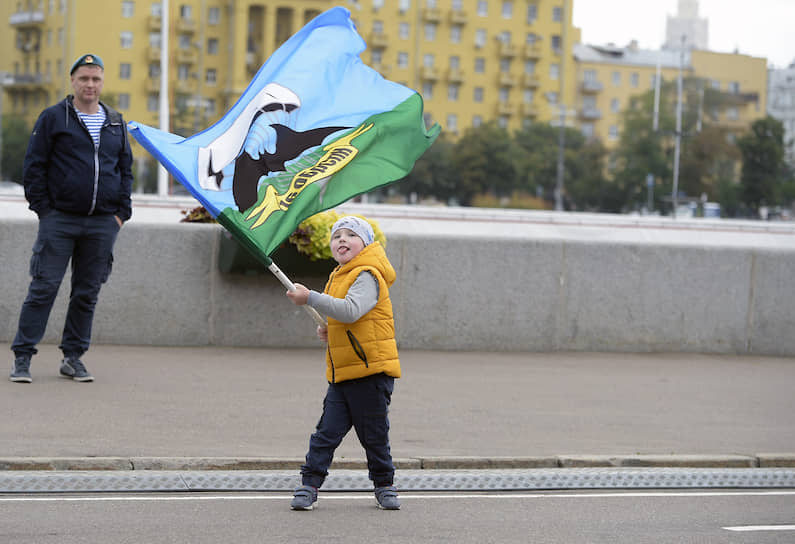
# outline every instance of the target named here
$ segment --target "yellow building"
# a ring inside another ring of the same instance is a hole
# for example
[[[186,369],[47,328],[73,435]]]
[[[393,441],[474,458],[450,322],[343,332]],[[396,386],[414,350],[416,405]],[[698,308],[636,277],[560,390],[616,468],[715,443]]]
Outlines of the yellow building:
[[[633,43],[626,47],[575,45],[574,56],[577,69],[577,94],[575,109],[580,129],[587,136],[600,138],[608,148],[614,148],[619,142],[622,112],[631,106],[632,98],[654,89],[658,63],[662,81],[676,81],[681,60],[684,77],[694,77],[702,80],[703,85],[723,92],[726,98],[721,108],[702,112],[702,119],[740,133],[755,120],[765,116],[767,88],[766,59],[737,54],[718,53],[698,50],[687,51],[683,56],[676,50],[641,50]]]
[[[170,0],[168,18],[169,85],[171,116],[170,130],[188,135],[213,123],[235,102],[258,69],[280,44],[317,14],[337,4],[348,7],[368,47],[361,58],[390,79],[418,90],[425,99],[428,120],[440,122],[448,133],[456,134],[470,126],[495,119],[512,130],[532,121],[548,121],[559,116],[558,104],[573,104],[575,64],[571,61],[573,44],[579,41],[579,31],[572,26],[572,0]],[[0,37],[0,72],[5,72],[3,112],[24,115],[31,123],[42,109],[71,92],[67,71],[76,57],[90,51],[105,60],[105,95],[128,119],[159,127],[159,106],[162,6],[159,0],[5,0],[0,3],[0,20],[8,25]]]

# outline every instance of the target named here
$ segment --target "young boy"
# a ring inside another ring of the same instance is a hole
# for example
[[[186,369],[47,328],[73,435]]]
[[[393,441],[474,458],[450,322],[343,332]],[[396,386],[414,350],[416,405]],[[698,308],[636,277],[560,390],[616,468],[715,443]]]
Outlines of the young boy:
[[[389,423],[387,416],[395,379],[400,377],[400,365],[396,346],[392,308],[388,289],[395,280],[396,274],[380,243],[374,240],[374,233],[368,222],[353,216],[345,216],[332,226],[330,245],[333,258],[340,264],[331,273],[323,295],[300,284],[295,284],[296,290],[286,292],[289,299],[297,305],[307,304],[328,317],[328,325],[317,329],[318,338],[327,343],[326,355],[328,387],[322,415],[310,442],[305,464],[301,468],[302,486],[296,489],[291,505],[293,510],[311,510],[317,502],[318,489],[324,482],[335,451],[352,425],[366,453],[369,475],[374,484],[377,503],[381,509],[396,510],[401,506],[393,482],[394,472],[388,435]]]

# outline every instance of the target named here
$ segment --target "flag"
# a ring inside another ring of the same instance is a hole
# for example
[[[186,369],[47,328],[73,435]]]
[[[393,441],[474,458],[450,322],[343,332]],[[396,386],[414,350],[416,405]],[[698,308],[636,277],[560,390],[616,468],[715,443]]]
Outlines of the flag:
[[[291,234],[302,220],[351,198],[404,177],[437,136],[441,127],[425,128],[422,98],[414,90],[387,80],[360,60],[359,55],[366,47],[344,7],[335,7],[316,17],[275,51],[255,76],[236,104],[214,125],[186,139],[136,122],[129,123],[130,133],[149,152],[224,226],[244,245],[267,264],[269,255]]]

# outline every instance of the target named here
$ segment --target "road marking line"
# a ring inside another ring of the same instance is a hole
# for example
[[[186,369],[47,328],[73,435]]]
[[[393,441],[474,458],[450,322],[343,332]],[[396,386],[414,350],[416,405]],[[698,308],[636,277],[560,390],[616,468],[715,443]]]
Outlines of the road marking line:
[[[436,493],[410,493],[400,494],[400,498],[405,500],[464,499],[558,499],[581,498],[647,498],[688,497],[731,497],[768,496],[795,496],[795,490],[778,491],[672,492],[583,493],[495,493],[467,494],[451,492],[442,494]],[[182,501],[231,500],[286,500],[291,498],[292,494],[233,494],[232,492],[224,494],[205,494],[198,491],[194,494],[176,495],[125,495],[87,496],[79,497],[66,495],[60,496],[0,496],[0,502],[87,502]],[[320,493],[322,500],[373,500],[371,493],[361,492],[335,492]]]
[[[749,526],[743,526],[727,527],[723,527],[723,529],[731,531],[741,532],[762,531],[795,531],[795,525],[753,525]]]

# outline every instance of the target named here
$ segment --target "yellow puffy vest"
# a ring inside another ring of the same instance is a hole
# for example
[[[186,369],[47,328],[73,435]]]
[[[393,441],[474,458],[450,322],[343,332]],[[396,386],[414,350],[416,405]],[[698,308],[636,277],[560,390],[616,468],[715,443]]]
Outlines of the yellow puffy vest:
[[[349,262],[336,268],[331,274],[324,292],[337,298],[344,298],[359,274],[364,271],[372,273],[379,283],[379,297],[376,306],[354,323],[344,323],[328,317],[327,381],[335,383],[381,373],[398,378],[401,374],[395,336],[393,313],[388,289],[396,279],[396,274],[380,243],[376,241],[367,246]]]

